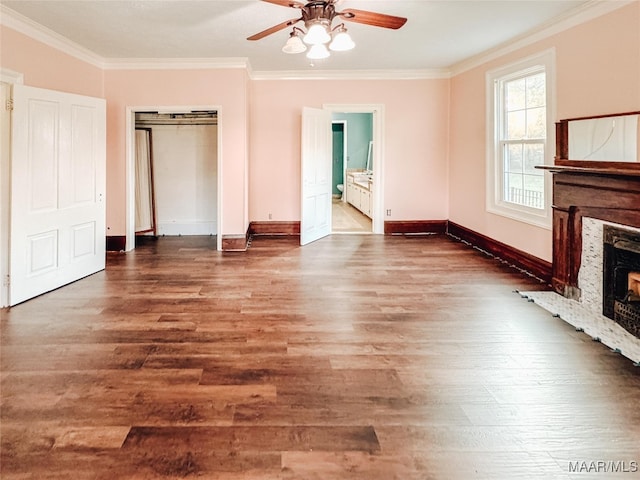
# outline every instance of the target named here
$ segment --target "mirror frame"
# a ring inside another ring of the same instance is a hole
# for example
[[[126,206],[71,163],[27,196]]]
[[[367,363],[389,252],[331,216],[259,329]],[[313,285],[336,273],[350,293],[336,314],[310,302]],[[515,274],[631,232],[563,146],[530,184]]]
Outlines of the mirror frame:
[[[569,122],[573,121],[613,117],[631,115],[640,115],[640,111],[633,111],[629,112],[580,117],[565,119],[556,122],[556,146],[555,165],[560,166],[581,167],[583,168],[606,169],[640,170],[640,157],[638,162],[627,162],[580,160],[572,160],[568,158],[569,140]],[[640,142],[640,137],[637,141]]]

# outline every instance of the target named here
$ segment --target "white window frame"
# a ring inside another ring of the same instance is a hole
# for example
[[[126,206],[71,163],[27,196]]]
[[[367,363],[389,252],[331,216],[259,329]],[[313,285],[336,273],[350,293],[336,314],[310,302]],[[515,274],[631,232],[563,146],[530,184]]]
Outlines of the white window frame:
[[[529,71],[533,72],[537,68],[543,67],[545,72],[546,104],[546,139],[544,153],[545,164],[552,165],[555,152],[555,126],[554,121],[556,117],[555,86],[555,49],[550,49],[505,66],[486,72],[486,97],[487,101],[486,140],[487,149],[486,208],[488,212],[551,230],[552,218],[551,205],[552,189],[551,174],[544,173],[544,209],[537,209],[508,202],[502,200],[503,168],[500,152],[501,145],[499,111],[502,100],[500,96],[500,82],[521,76]]]

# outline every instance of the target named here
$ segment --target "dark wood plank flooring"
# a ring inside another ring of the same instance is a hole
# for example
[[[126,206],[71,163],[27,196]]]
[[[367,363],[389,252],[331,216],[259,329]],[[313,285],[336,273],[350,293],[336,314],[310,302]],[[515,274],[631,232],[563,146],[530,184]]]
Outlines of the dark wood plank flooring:
[[[254,238],[247,253],[216,253],[213,239],[197,237],[161,238],[126,254],[108,254],[107,270],[1,313],[1,478],[6,479],[110,479],[198,478],[213,479],[421,479],[532,479],[637,478],[640,455],[640,368],[513,292],[544,288],[536,280],[445,236],[398,237],[335,235],[301,248],[295,238]]]

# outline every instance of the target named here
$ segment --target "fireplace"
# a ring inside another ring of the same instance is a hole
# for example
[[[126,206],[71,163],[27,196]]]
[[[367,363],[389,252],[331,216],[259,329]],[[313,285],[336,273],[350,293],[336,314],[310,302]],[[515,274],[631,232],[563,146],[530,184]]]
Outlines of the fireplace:
[[[604,246],[603,271],[603,314],[617,323],[634,336],[640,339],[640,233],[605,224],[603,239]]]

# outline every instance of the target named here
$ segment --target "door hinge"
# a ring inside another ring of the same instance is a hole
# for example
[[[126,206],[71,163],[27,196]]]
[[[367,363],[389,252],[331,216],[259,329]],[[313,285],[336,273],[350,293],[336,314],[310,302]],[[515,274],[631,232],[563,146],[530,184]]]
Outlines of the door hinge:
[[[7,274],[4,279],[3,286],[7,287],[10,286],[10,276],[11,275]]]
[[[9,111],[13,111],[14,107],[14,104],[13,99],[8,99],[6,100],[5,109]]]

